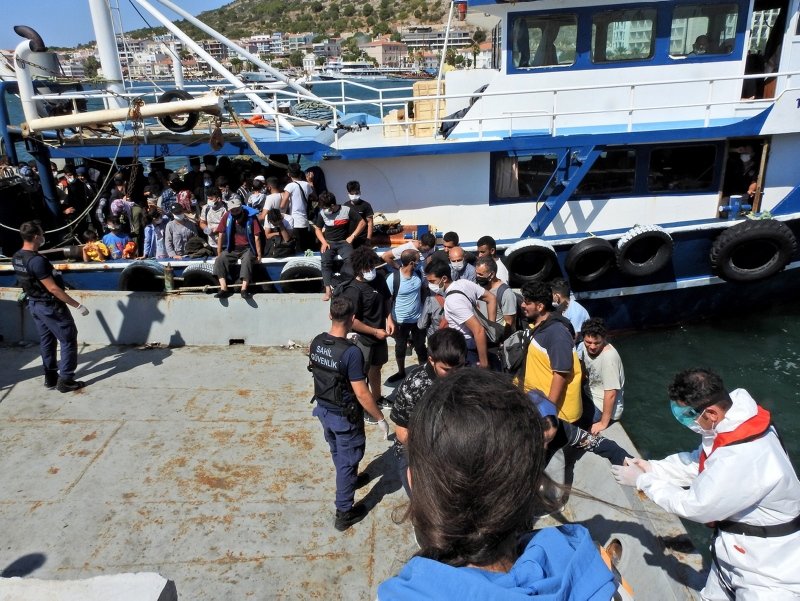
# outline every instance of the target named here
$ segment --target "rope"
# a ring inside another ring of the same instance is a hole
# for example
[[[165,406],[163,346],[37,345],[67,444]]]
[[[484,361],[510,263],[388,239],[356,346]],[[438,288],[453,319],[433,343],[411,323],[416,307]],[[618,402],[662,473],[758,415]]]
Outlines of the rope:
[[[282,169],[288,169],[288,165],[281,163],[270,158],[263,153],[257,145],[241,122],[238,116],[232,106],[228,101],[225,101],[225,105],[232,119],[239,129],[242,135],[255,155],[260,159],[275,167]],[[278,127],[277,120],[276,122],[276,128]]]
[[[271,285],[291,283],[306,282],[321,281],[323,277],[318,277],[304,278],[273,281],[253,282],[249,283],[249,286],[254,286]],[[218,285],[207,285],[203,286],[185,287],[175,289],[167,293],[174,294],[182,292],[206,292],[212,290],[220,289],[222,287]],[[240,288],[243,284],[229,284],[226,288]],[[180,278],[176,277],[175,280],[179,281]]]

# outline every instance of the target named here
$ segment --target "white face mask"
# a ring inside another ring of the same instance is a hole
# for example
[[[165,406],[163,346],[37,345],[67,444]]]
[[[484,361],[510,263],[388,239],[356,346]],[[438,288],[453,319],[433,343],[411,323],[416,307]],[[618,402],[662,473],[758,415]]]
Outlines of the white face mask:
[[[351,201],[356,201],[360,200],[360,195],[358,194],[349,194],[348,196]]]
[[[428,285],[431,292],[431,293],[436,294],[440,293],[441,289],[439,285],[429,282]]]
[[[451,262],[450,265],[451,268],[456,271],[461,271],[464,267],[464,260],[460,261]]]
[[[173,216],[176,221],[183,221],[185,217],[186,216],[182,214],[178,214]]]
[[[373,281],[376,277],[377,274],[375,269],[373,269],[369,271],[362,274],[363,279],[368,282]]]
[[[750,161],[751,160],[751,156],[750,154],[742,153],[744,154],[740,154],[741,161],[744,163],[746,163]]]

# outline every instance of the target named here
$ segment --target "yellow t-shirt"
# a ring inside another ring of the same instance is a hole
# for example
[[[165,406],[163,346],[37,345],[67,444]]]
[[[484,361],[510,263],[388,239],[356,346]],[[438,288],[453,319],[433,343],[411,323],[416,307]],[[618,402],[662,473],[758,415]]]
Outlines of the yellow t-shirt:
[[[559,324],[550,324],[543,329],[541,324],[534,329],[534,334],[527,353],[523,388],[526,393],[534,389],[542,391],[546,396],[549,392],[554,371],[567,374],[567,384],[564,392],[556,404],[558,409],[558,418],[568,422],[575,422],[582,416],[581,386],[582,374],[580,361],[576,352],[573,339],[566,327]]]

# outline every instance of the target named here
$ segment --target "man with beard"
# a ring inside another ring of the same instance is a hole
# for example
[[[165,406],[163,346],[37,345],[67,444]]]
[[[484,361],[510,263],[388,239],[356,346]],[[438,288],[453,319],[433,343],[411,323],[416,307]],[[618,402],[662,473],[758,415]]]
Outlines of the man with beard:
[[[262,257],[262,249],[261,236],[264,230],[258,220],[258,211],[243,205],[241,199],[235,195],[228,203],[228,212],[224,215],[216,229],[218,254],[214,264],[214,275],[218,277],[220,284],[220,290],[214,297],[219,298],[228,298],[232,293],[228,288],[228,279],[232,277],[232,270],[241,259],[240,278],[242,282],[241,293],[242,298],[249,299],[252,295],[247,286],[253,281],[254,260],[260,262]]]

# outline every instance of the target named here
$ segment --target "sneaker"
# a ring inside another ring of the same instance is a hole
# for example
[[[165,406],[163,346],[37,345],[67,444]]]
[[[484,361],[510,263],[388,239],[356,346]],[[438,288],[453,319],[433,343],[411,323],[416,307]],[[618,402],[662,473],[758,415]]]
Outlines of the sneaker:
[[[341,531],[345,531],[351,526],[362,520],[367,514],[367,508],[362,504],[355,505],[349,510],[345,512],[336,511],[335,526],[336,530]]]
[[[58,376],[57,371],[53,373],[45,373],[44,387],[51,390],[56,388],[58,383]]]
[[[367,424],[372,425],[377,425],[377,424],[379,420],[376,419],[369,414],[365,412],[364,415],[364,420]]]
[[[377,405],[381,408],[392,408],[394,404],[392,400],[386,397],[382,396],[377,400]]]
[[[229,290],[221,290],[215,294],[214,297],[220,299],[228,298],[228,297],[232,296],[233,293]]]
[[[64,393],[75,391],[82,388],[86,386],[85,382],[72,379],[66,380],[59,378],[56,386],[59,392]]]
[[[372,479],[370,475],[366,472],[361,472],[363,473],[358,474],[356,482],[356,489],[362,488],[368,485]]]
[[[247,300],[247,299],[251,299],[253,296],[252,292],[248,290],[242,290],[240,293],[241,298]]]
[[[402,372],[398,372],[387,378],[386,381],[387,384],[399,383],[401,381],[406,377],[406,373],[404,371]]]

